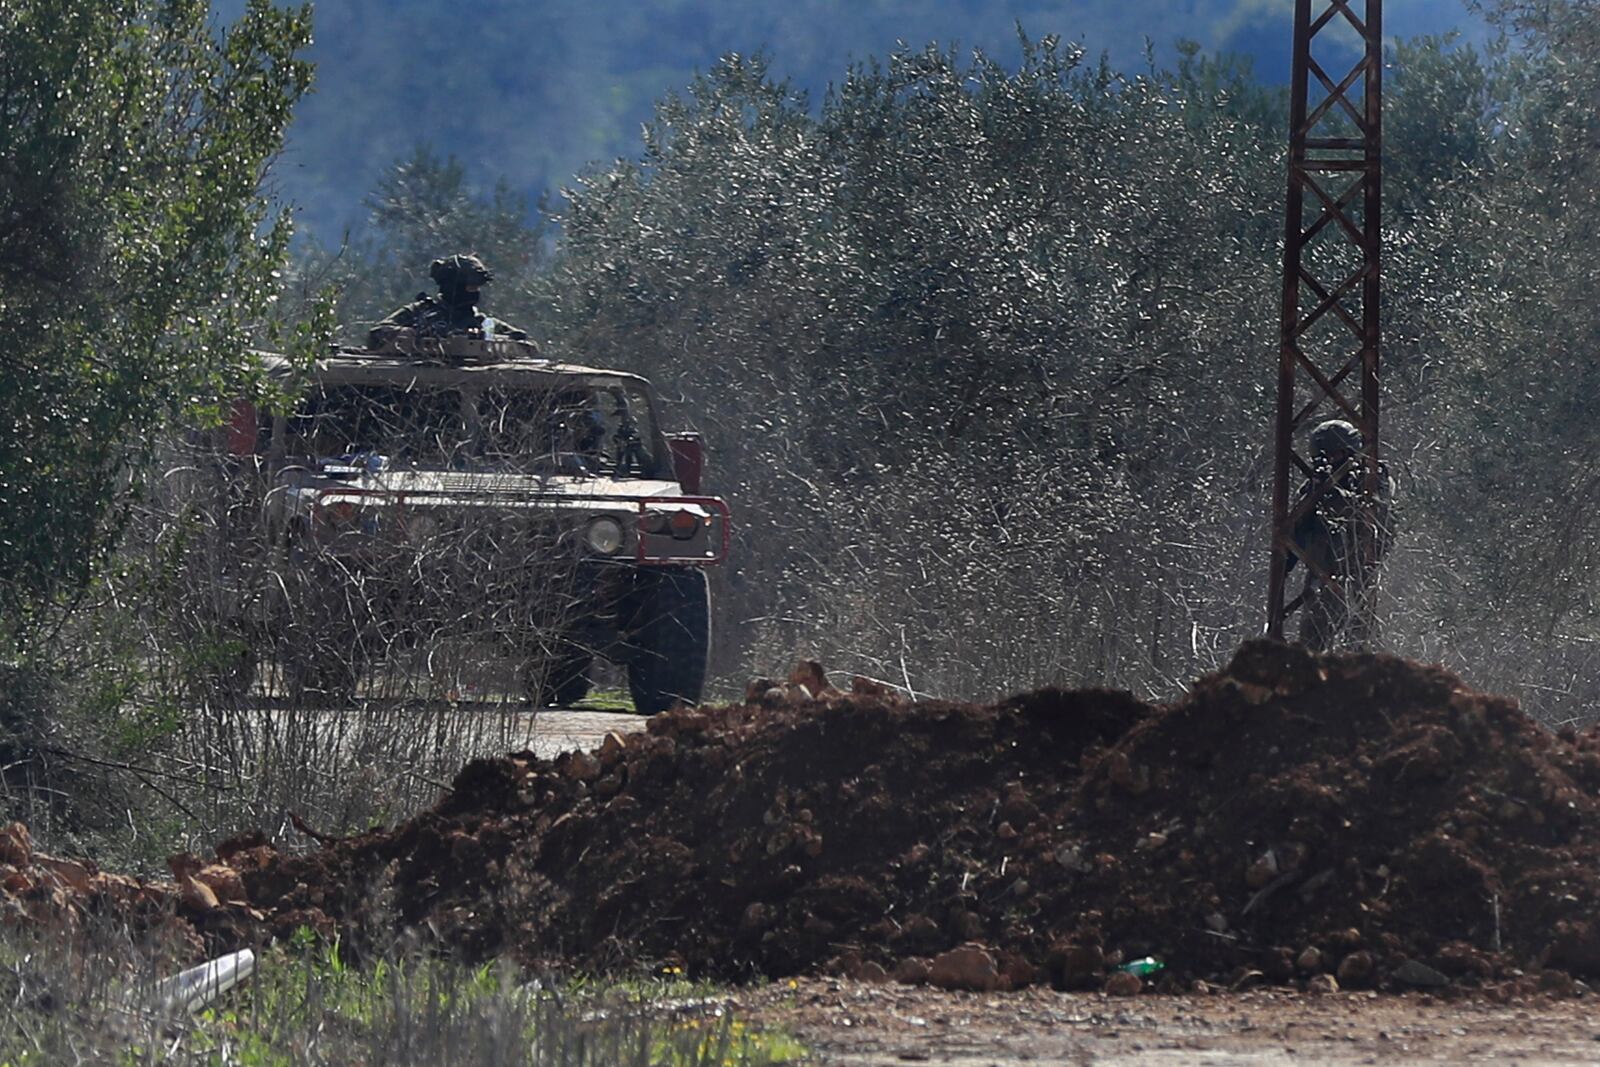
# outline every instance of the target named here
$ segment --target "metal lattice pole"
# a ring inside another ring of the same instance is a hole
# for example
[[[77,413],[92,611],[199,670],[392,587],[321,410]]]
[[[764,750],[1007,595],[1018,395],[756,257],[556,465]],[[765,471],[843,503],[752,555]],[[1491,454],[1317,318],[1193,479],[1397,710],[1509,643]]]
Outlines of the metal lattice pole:
[[[1302,605],[1304,594],[1289,600],[1287,571],[1297,523],[1317,505],[1316,491],[1291,503],[1291,482],[1297,469],[1309,481],[1313,466],[1295,449],[1298,432],[1318,417],[1344,418],[1358,426],[1363,435],[1363,456],[1365,497],[1374,501],[1379,495],[1379,396],[1380,348],[1382,0],[1296,0],[1290,122],[1290,159],[1284,249],[1272,510],[1272,559],[1269,583],[1268,634],[1282,639],[1286,618]],[[1340,81],[1332,79],[1318,58],[1347,55],[1353,39],[1360,57]],[[1300,560],[1342,600],[1355,593],[1312,561]],[[1369,613],[1372,597],[1361,595],[1350,608]],[[1365,554],[1375,553],[1376,535],[1359,538]],[[1322,95],[1312,104],[1312,79]],[[1361,17],[1351,7],[1365,6]],[[1337,478],[1322,482],[1325,491]]]

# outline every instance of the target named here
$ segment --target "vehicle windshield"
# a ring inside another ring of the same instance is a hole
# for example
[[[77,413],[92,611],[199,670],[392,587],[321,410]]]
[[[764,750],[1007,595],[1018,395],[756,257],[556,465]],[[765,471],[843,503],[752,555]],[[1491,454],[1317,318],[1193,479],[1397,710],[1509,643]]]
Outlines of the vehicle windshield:
[[[379,454],[395,465],[424,466],[449,463],[451,457],[465,454],[471,443],[460,391],[384,385],[333,385],[322,387],[305,398],[288,421],[287,453],[295,457],[327,460]]]
[[[556,389],[512,387],[448,388],[396,385],[325,385],[306,397],[287,422],[286,454],[302,459],[354,462],[375,455],[384,457],[384,465],[400,469],[492,470],[516,473],[649,478],[662,476],[663,465],[655,447],[656,435],[647,398],[636,383],[597,384],[574,382]]]

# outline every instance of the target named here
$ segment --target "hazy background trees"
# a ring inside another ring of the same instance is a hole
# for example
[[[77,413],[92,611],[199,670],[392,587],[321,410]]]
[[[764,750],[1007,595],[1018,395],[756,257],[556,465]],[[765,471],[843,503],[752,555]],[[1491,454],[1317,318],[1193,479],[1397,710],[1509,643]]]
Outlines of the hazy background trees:
[[[297,204],[300,219],[326,244],[363,218],[357,191],[369,189],[390,164],[420,142],[465,160],[486,185],[502,181],[529,200],[556,189],[589,162],[635,156],[639,125],[649,120],[656,99],[713,66],[724,52],[768,50],[776,68],[817,101],[850,64],[934,40],[980,50],[1010,68],[1021,56],[1015,27],[1082,43],[1093,57],[1108,52],[1115,67],[1137,69],[1148,45],[1164,66],[1174,61],[1179,38],[1194,38],[1209,52],[1254,56],[1262,80],[1275,84],[1288,80],[1289,5],[1253,0],[1073,0],[878,0],[850,5],[833,0],[636,0],[623,4],[539,4],[493,0],[453,9],[427,0],[340,0],[318,5],[316,38],[307,55],[318,64],[318,90],[299,107],[282,166],[273,173],[272,187]],[[1458,28],[1475,40],[1488,32],[1460,0],[1391,0],[1386,11],[1386,30],[1401,37]],[[231,17],[245,0],[212,0],[214,8]]]
[[[1196,521],[1229,521],[1194,499],[1217,491],[1218,455],[1262,415],[1249,397],[1221,396],[1241,380],[1271,318],[1271,274],[1258,268],[1272,253],[1272,150],[1233,114],[1198,99],[1190,112],[1175,81],[1213,75],[1199,59],[1174,78],[1124,78],[1054,41],[1030,45],[1017,71],[935,49],[906,51],[849,73],[813,120],[755,63],[730,61],[659,110],[641,167],[594,175],[570,196],[557,294],[562,342],[649,370],[706,417],[712,452],[739,502],[743,537],[730,608],[766,648],[821,646],[839,663],[931,691],[978,693],[1026,678],[1133,680],[1131,659],[1171,657],[1141,619],[1177,586]]]

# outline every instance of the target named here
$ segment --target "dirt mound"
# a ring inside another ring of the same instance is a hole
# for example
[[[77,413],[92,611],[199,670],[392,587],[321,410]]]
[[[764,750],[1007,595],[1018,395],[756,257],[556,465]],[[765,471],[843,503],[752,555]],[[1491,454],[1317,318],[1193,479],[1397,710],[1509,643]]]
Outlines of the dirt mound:
[[[1068,938],[1163,955],[1185,970],[1238,979],[1257,969],[1274,981],[1340,963],[1341,981],[1364,985],[1383,978],[1426,987],[1443,977],[1483,979],[1518,968],[1562,967],[1593,976],[1600,964],[1594,919],[1600,890],[1595,851],[1600,764],[1595,735],[1556,737],[1520,712],[1513,701],[1470,692],[1448,672],[1382,656],[1317,656],[1265,643],[1245,645],[1226,672],[1201,679],[1188,698],[1145,719],[1087,769],[1070,826],[1096,854],[1079,876],[1037,899],[1040,915],[1080,915]]]
[[[185,890],[175,883],[158,883],[102,872],[94,864],[49,856],[35,850],[28,829],[19,821],[0,826],[0,926],[42,926],[70,933],[91,913],[148,935],[165,934],[168,941],[200,953],[206,946],[191,922],[177,913]],[[196,885],[195,892],[210,892]],[[210,904],[218,904],[213,894]]]
[[[670,713],[651,720],[648,733],[612,739],[597,752],[542,761],[529,754],[468,764],[440,806],[394,831],[367,835],[306,856],[283,859],[243,874],[252,904],[301,921],[315,908],[339,924],[373,919],[375,898],[407,925],[425,925],[473,956],[508,952],[529,963],[567,961],[594,968],[673,960],[697,973],[742,977],[816,969],[854,942],[879,946],[874,956],[929,953],[964,937],[994,934],[979,898],[1002,873],[996,826],[1008,818],[1023,826],[1043,802],[1067,809],[1077,786],[1079,756],[1116,739],[1148,709],[1124,694],[1043,692],[997,707],[900,703],[860,695],[774,707],[752,705]]]
[[[179,879],[225,881],[218,868],[238,873],[238,901],[185,905],[203,934],[224,941],[254,917],[281,934],[304,924],[354,940],[411,927],[477,958],[506,953],[526,963],[602,968],[678,963],[694,974],[734,979],[832,969],[927,978],[952,984],[1002,987],[1048,978],[1060,987],[1097,987],[1119,960],[1153,954],[1166,962],[1169,980],[1285,981],[1335,973],[1344,985],[1496,982],[1520,967],[1600,976],[1599,736],[1550,735],[1508,701],[1471,692],[1447,672],[1380,655],[1321,656],[1258,641],[1172,706],[1148,706],[1121,692],[1044,690],[990,706],[898,702],[869,688],[794,702],[785,686],[758,686],[747,705],[662,714],[643,733],[547,762],[528,754],[468,764],[437,808],[402,825],[287,857],[248,837],[225,844],[210,868],[180,859]]]

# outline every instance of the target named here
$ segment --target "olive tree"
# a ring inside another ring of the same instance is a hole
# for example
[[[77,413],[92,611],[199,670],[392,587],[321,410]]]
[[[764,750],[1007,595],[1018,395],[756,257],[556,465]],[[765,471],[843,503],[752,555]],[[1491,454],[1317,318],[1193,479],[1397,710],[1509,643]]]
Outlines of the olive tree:
[[[206,0],[107,0],[89,5],[47,0],[0,0],[0,337],[0,569],[0,640],[22,651],[55,629],[114,544],[138,477],[142,447],[176,415],[203,419],[215,398],[248,383],[247,341],[271,308],[290,230],[261,191],[262,178],[312,72],[300,55],[310,41],[309,12],[253,0],[233,25],[216,27]]]
[[[1050,40],[1026,43],[1016,70],[937,49],[907,50],[851,70],[815,111],[753,59],[733,57],[659,108],[639,159],[589,173],[570,190],[554,287],[557,331],[576,351],[655,374],[699,410],[744,532],[727,599],[741,651],[763,664],[803,646],[934,689],[968,693],[1047,679],[1112,681],[1166,691],[1262,626],[1271,381],[1276,359],[1285,139],[1282,93],[1257,86],[1244,68],[1182,48],[1176,69],[1123,74]],[[1593,108],[1564,119],[1593,93],[1592,35],[1575,4],[1514,5],[1544,14],[1523,44],[1476,50],[1439,38],[1398,45],[1387,113],[1385,436],[1402,495],[1384,605],[1388,646],[1459,663],[1486,683],[1506,685],[1525,658],[1506,635],[1591,625],[1594,599],[1592,357]]]
[[[745,534],[727,602],[771,655],[800,641],[876,669],[920,672],[927,685],[974,692],[977,678],[1122,676],[1138,661],[1170,655],[1145,624],[1192,580],[1196,525],[1241,530],[1215,498],[1241,490],[1230,464],[1265,420],[1260,359],[1269,346],[1276,177],[1270,143],[1249,116],[1262,110],[1243,70],[1188,54],[1180,70],[1125,77],[1056,41],[1026,42],[1018,70],[930,47],[854,68],[814,113],[756,59],[733,57],[659,109],[640,162],[590,174],[569,193],[556,291],[561,335],[580,352],[651,372],[703,414],[722,484],[735,496]],[[1184,599],[1212,627],[1232,625],[1234,611]]]
[[[172,576],[161,571],[179,527],[139,527],[141,554],[120,552],[157,459],[178,428],[219,421],[224,398],[269,390],[247,353],[251,339],[269,331],[289,238],[288,222],[262,191],[262,181],[312,69],[300,56],[310,40],[309,13],[252,0],[232,25],[216,25],[206,0],[101,0],[95,3],[0,0],[0,426],[0,767],[5,806],[50,838],[57,813],[78,826],[97,792],[118,821],[141,803],[87,772],[140,750],[147,739],[176,729],[171,707],[133,698],[151,661],[142,637],[155,607],[147,590]]]

